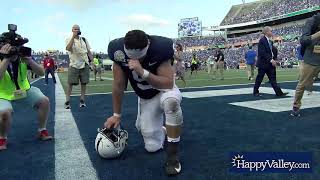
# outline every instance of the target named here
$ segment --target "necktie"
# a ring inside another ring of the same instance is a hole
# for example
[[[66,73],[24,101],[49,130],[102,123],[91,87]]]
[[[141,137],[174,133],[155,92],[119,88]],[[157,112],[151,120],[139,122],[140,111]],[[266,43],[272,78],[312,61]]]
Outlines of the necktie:
[[[271,40],[267,41],[269,42],[269,46],[271,51],[272,51],[272,41]]]
[[[272,54],[273,57],[272,45],[272,41],[270,40],[268,40],[269,47]]]

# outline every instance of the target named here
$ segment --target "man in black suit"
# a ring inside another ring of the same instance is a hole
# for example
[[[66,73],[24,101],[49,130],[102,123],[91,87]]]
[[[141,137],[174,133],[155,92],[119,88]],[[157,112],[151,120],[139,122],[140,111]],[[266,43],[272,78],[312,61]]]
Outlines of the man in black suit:
[[[262,33],[263,35],[260,40],[258,46],[258,62],[257,60],[258,74],[255,83],[253,93],[254,96],[261,96],[259,92],[259,88],[263,79],[266,73],[268,77],[272,87],[274,90],[276,94],[276,96],[284,96],[288,94],[289,93],[283,93],[279,86],[278,85],[276,79],[276,65],[277,55],[278,53],[276,47],[274,47],[272,42],[271,39],[273,35],[272,32],[272,28],[267,26],[263,28]]]

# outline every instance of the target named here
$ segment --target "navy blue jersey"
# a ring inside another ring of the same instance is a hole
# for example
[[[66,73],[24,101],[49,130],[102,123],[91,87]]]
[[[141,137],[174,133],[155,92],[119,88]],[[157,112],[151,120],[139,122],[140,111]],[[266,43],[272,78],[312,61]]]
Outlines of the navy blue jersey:
[[[129,69],[128,64],[128,59],[131,59],[125,54],[124,47],[124,38],[120,38],[114,40],[109,43],[108,48],[108,55],[110,59],[119,65],[125,73],[129,79],[131,85],[137,95],[141,98],[146,99],[150,99],[156,95],[161,91],[155,89],[139,76],[138,76],[136,72]],[[157,70],[160,65],[164,62],[168,61],[172,58],[174,54],[173,45],[173,41],[168,38],[157,36],[149,36],[150,44],[148,51],[146,56],[141,64],[143,68],[149,71],[154,74],[157,74]]]

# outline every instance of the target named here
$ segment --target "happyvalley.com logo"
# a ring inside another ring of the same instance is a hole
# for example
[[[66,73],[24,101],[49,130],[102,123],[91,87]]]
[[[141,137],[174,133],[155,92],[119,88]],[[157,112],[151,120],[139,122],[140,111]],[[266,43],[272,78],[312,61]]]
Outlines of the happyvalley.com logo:
[[[230,172],[241,173],[248,173],[252,172],[257,173],[312,173],[312,152],[230,152],[230,159],[231,165]]]

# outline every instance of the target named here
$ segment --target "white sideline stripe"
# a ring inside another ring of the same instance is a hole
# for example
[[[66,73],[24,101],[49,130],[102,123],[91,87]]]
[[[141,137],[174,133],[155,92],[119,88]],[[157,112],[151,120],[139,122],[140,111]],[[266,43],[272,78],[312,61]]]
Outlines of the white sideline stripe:
[[[293,97],[289,98],[274,99],[264,100],[260,100],[252,101],[240,102],[230,103],[230,104],[243,107],[260,110],[262,111],[273,112],[281,112],[288,111],[292,110]],[[311,95],[304,95],[302,101],[303,107],[302,105],[301,109],[314,108],[319,107],[320,97],[320,93],[318,92],[313,92],[313,94]]]
[[[249,94],[253,94],[253,88],[239,88],[237,89],[228,89],[216,90],[200,91],[186,92],[182,92],[182,96],[186,98],[201,98],[210,97],[223,96],[238,95]],[[267,94],[275,94],[275,93],[273,89],[269,87],[260,87],[259,89],[260,93]],[[287,89],[281,89],[285,92],[289,92],[288,96],[294,96],[294,94],[295,90]]]
[[[88,179],[93,180],[98,179],[96,171],[93,166],[90,160],[88,153],[80,136],[79,131],[71,112],[68,110],[64,109],[65,95],[64,91],[61,84],[59,77],[56,76],[57,84],[56,82],[55,100],[56,104],[55,109],[55,125],[54,129],[55,133],[55,180]]]
[[[32,84],[40,80],[40,79],[44,79],[44,77],[40,77],[40,78],[34,80],[29,83]]]
[[[315,83],[312,85],[316,86],[320,86],[320,83]]]
[[[32,84],[40,80],[41,79],[45,79],[45,76],[42,76],[30,82],[30,84]],[[50,79],[52,79],[51,75],[47,77]],[[55,77],[56,75],[58,73],[55,73]]]

